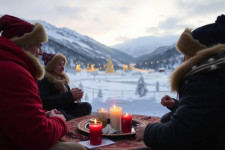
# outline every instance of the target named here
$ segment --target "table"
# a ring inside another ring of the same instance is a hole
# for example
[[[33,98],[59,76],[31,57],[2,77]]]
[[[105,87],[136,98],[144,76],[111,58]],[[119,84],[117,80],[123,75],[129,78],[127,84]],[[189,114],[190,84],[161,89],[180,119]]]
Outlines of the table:
[[[91,150],[133,150],[138,148],[142,148],[146,147],[143,141],[139,142],[135,140],[135,135],[128,135],[130,136],[126,136],[118,137],[119,136],[113,137],[106,137],[115,142],[115,144],[113,144],[97,148]],[[77,130],[77,125],[80,121],[96,117],[96,115],[87,115],[89,116],[85,116],[78,118],[73,119],[67,122],[68,132],[68,134],[64,136],[61,140],[61,141],[68,142],[75,142],[84,141],[89,139],[89,135],[81,131],[80,132],[78,128]],[[146,124],[151,123],[155,123],[160,122],[160,118],[158,117],[153,117],[149,118],[149,116],[141,115],[134,115],[133,113],[133,119],[140,120],[141,120],[142,123]]]

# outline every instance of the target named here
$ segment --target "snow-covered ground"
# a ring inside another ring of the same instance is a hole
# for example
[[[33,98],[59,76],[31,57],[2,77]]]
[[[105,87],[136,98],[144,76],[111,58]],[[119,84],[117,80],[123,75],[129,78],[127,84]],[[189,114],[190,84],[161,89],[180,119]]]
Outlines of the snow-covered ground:
[[[176,93],[171,93],[169,83],[169,77],[171,73],[170,71],[162,72],[163,73],[155,72],[150,72],[152,73],[144,72],[141,73],[132,71],[130,72],[117,71],[116,73],[110,74],[103,72],[99,71],[94,73],[82,72],[77,73],[75,72],[67,72],[70,79],[70,88],[77,87],[82,88],[84,92],[84,97],[83,95],[82,101],[86,101],[91,103],[93,110],[91,111],[96,112],[98,108],[107,108],[109,112],[110,107],[114,105],[121,106],[124,114],[126,112],[134,114],[140,114],[160,117],[164,114],[169,111],[167,108],[163,107],[160,103],[161,98],[166,94],[172,97],[176,98]],[[146,87],[148,91],[145,96],[141,97],[136,94],[136,88],[138,85],[138,81],[141,76],[144,78],[144,82],[146,83]],[[157,93],[157,88],[156,84],[158,80],[159,86],[159,90]],[[101,90],[101,93],[98,92]]]

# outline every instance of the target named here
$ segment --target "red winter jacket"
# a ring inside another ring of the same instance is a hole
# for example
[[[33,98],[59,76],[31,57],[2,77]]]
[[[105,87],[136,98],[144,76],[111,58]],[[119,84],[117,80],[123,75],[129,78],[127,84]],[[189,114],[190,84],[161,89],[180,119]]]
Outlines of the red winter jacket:
[[[35,56],[28,55],[20,48],[11,41],[3,37],[0,37],[0,71],[1,69],[0,78],[0,150],[12,150],[16,149],[31,150],[44,150],[48,149],[62,137],[66,134],[67,130],[65,121],[58,117],[46,118],[45,112],[42,108],[42,102],[39,95],[39,91],[37,83],[37,78],[42,72],[41,66],[37,58],[33,57]]]

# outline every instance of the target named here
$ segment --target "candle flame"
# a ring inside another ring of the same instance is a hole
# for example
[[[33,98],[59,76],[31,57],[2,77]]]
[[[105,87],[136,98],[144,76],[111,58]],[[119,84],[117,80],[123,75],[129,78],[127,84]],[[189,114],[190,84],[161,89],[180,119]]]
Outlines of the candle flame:
[[[127,118],[128,114],[128,113],[126,113],[125,115]]]
[[[96,118],[94,121],[95,125],[97,122]]]
[[[114,110],[116,107],[114,103],[114,105]]]
[[[103,107],[102,110],[103,112]]]

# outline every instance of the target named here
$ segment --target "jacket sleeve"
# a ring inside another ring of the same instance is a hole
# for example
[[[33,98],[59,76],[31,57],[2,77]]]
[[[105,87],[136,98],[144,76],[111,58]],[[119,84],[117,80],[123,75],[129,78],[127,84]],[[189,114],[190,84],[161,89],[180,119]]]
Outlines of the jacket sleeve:
[[[174,106],[169,108],[170,107],[166,107],[171,111],[173,112],[178,108],[179,104],[179,101],[178,100],[173,98],[173,99],[175,102]]]
[[[68,108],[74,101],[72,94],[69,90],[67,92],[63,93],[56,92],[52,92],[52,90],[56,91],[57,89],[49,82],[47,78],[45,78],[39,81],[38,82],[38,83],[40,94],[43,104],[44,109],[49,110],[57,108],[58,109],[68,109]],[[70,89],[69,87],[67,88]]]
[[[25,150],[46,150],[55,143],[62,137],[66,134],[67,130],[66,122],[59,117],[55,117],[47,118],[42,108],[42,103],[39,94],[37,82],[35,78],[26,70],[20,66],[12,65],[10,70],[5,67],[0,66],[5,72],[1,76],[3,80],[1,80],[0,89],[1,98],[0,113],[0,121],[1,119],[0,127],[6,136],[14,142],[21,148]]]
[[[224,85],[220,85],[212,80],[209,76],[201,75],[195,75],[189,79],[188,84],[182,86],[183,90],[180,94],[179,106],[174,113],[171,118],[169,122],[160,124],[147,124],[144,135],[144,141],[147,146],[152,147],[158,149],[194,149],[197,147],[202,147],[214,141],[210,137],[215,133],[215,129],[218,129],[218,124],[221,124],[221,118],[224,118],[224,90],[225,92]]]

